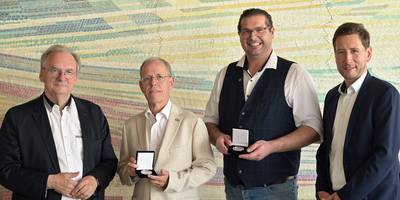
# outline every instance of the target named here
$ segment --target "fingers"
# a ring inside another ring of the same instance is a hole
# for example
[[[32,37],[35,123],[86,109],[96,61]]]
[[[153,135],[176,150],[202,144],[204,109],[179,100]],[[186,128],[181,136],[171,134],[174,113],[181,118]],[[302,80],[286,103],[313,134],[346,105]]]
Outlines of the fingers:
[[[249,147],[247,149],[248,154],[243,154],[239,155],[239,158],[243,159],[260,161],[261,160],[265,158],[265,157],[269,155],[268,149],[266,146],[268,145],[267,142],[261,140],[259,141],[258,141]]]
[[[228,149],[231,144],[231,139],[229,135],[224,135],[226,134],[219,136],[216,141],[216,147],[220,152],[224,154],[228,154]]]
[[[258,141],[256,142],[252,145],[247,148],[247,152],[249,152],[249,153],[254,151],[263,145],[261,141]]]
[[[136,164],[136,161],[132,156],[129,158],[129,162]]]
[[[74,198],[83,199],[87,199],[91,197],[94,193],[98,185],[97,182],[96,178],[92,176],[86,176],[81,180],[71,193],[72,197]]]
[[[330,194],[324,191],[320,191],[317,193],[320,200],[332,200],[332,198]]]
[[[136,161],[133,157],[130,157],[127,165],[127,169],[129,176],[133,177],[134,176],[136,175],[136,170],[137,166]]]
[[[169,176],[169,172],[167,170],[161,169],[161,173],[160,171],[162,177],[163,176],[167,176],[168,177]]]
[[[166,170],[161,169],[160,174],[159,176],[150,175],[148,176],[150,183],[157,187],[161,189],[165,189],[168,183],[169,176],[169,172]]]
[[[79,174],[79,172],[74,172],[76,173],[61,173],[53,175],[50,175],[48,179],[48,187],[55,190],[56,191],[61,194],[68,197],[71,197],[71,191],[75,188],[78,183],[78,182],[72,179],[76,178]]]

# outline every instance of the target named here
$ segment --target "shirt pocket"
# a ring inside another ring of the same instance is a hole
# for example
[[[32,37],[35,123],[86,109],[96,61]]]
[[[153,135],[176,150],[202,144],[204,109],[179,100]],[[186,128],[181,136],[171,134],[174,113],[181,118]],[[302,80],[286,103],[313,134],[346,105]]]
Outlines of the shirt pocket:
[[[80,127],[72,127],[71,129],[72,135],[73,151],[76,151],[78,153],[82,156],[83,156],[83,142],[82,133]]]

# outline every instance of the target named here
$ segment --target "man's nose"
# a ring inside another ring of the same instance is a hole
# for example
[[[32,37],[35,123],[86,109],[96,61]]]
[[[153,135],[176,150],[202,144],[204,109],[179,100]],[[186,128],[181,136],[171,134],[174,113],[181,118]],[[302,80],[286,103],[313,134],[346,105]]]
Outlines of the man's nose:
[[[150,81],[151,85],[154,85],[159,82],[157,79],[157,77],[151,77]]]
[[[347,63],[351,63],[353,59],[353,57],[351,53],[349,52],[345,54],[345,62]]]

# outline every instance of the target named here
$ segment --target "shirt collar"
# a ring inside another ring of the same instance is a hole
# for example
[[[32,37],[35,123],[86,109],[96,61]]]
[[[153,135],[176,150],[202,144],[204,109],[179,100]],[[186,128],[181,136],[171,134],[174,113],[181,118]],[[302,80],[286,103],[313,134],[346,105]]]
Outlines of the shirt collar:
[[[344,94],[348,93],[350,94],[356,92],[354,93],[358,93],[366,77],[367,73],[367,71],[365,71],[356,81],[347,88],[346,89],[346,85],[344,81],[341,83],[338,89],[338,90],[340,94]]]
[[[168,102],[160,112],[156,114],[156,115],[155,117],[148,106],[147,107],[145,113],[145,117],[148,119],[154,119],[159,115],[164,117],[168,120],[171,110],[172,106],[172,104],[170,100],[168,100]]]
[[[44,98],[44,102],[51,108],[53,108],[56,104],[49,99],[46,95],[45,93],[43,94]],[[72,100],[73,102],[72,96],[71,94],[64,108],[68,108],[69,109],[71,105]]]
[[[46,109],[50,111],[51,113],[56,105],[58,107],[58,105],[53,102],[44,94],[43,97],[44,95],[44,102]],[[75,102],[71,95],[67,102],[67,103],[63,110],[67,110],[68,112],[72,110],[71,109],[72,105],[75,105]],[[60,108],[56,108],[58,109]]]
[[[261,72],[265,70],[267,68],[272,69],[276,69],[277,67],[277,61],[278,59],[276,54],[274,50],[273,49],[269,57],[269,58],[266,63],[265,63],[263,67],[259,72]],[[245,70],[247,70],[247,64],[246,55],[243,55],[241,59],[240,59],[236,65],[237,67],[241,67]]]

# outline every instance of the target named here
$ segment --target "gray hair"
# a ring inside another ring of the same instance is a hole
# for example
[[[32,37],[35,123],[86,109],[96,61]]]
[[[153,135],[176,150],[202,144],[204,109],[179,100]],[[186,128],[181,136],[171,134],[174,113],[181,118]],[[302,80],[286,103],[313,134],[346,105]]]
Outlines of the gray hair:
[[[79,71],[81,63],[79,55],[75,53],[67,47],[62,45],[53,45],[49,47],[41,56],[40,64],[41,68],[44,68],[48,58],[51,54],[59,52],[65,52],[71,54],[75,60],[76,64],[77,71]]]
[[[164,59],[160,57],[150,57],[143,61],[143,62],[140,67],[140,77],[142,72],[142,71],[145,65],[154,61],[158,61],[162,63],[167,69],[170,76],[173,76],[172,73],[171,67],[169,63],[169,62]]]

